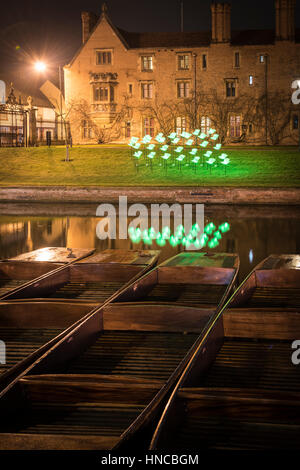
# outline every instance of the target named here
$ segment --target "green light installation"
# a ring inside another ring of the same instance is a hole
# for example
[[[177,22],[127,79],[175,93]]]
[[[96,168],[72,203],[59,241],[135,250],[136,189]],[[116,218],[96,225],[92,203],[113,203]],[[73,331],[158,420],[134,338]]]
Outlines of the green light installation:
[[[166,138],[161,131],[154,138],[147,134],[140,140],[136,137],[132,137],[128,145],[131,147],[131,155],[135,160],[135,165],[137,172],[141,161],[146,162],[146,166],[150,166],[151,172],[158,157],[158,164],[163,167],[167,171],[168,166],[177,166],[180,170],[184,167],[192,166],[196,174],[199,167],[206,171],[209,168],[210,173],[217,168],[223,168],[225,174],[230,161],[226,153],[216,154],[215,151],[219,153],[223,145],[217,141],[220,137],[216,130],[211,128],[206,133],[196,128],[192,133],[184,131],[179,134],[176,132],[171,132]]]

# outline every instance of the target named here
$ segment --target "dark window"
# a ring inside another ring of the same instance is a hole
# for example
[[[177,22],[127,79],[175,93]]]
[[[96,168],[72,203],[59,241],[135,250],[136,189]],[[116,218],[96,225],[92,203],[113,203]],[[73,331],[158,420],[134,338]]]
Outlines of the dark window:
[[[236,85],[235,81],[226,81],[226,97],[235,97],[236,95]]]
[[[128,91],[130,95],[132,94],[133,90],[133,86],[134,85],[130,84],[128,86]]]
[[[96,64],[98,65],[102,65],[111,64],[111,52],[107,51],[103,52],[104,51],[98,51],[96,54]]]
[[[92,130],[90,126],[88,121],[87,120],[83,120],[82,123],[82,132],[83,138],[91,138],[92,134]]]
[[[207,58],[206,54],[203,54],[202,57],[202,68],[205,69],[207,68]]]
[[[232,138],[239,137],[240,137],[241,133],[241,116],[237,115],[233,115],[231,116],[230,117],[230,135]]]
[[[239,52],[236,52],[235,55],[235,67],[240,67],[240,56]]]
[[[153,93],[153,87],[152,83],[142,83],[141,88],[141,97],[144,99],[152,99]]]
[[[131,123],[132,122],[128,121],[126,122],[125,123],[125,138],[130,138],[131,136]]]
[[[299,127],[299,117],[296,113],[294,116],[293,114],[293,130],[297,130]]]
[[[94,101],[108,101],[109,90],[107,86],[98,86],[94,88]]]
[[[190,83],[188,82],[178,82],[177,85],[177,97],[180,98],[187,98],[189,97]]]
[[[114,87],[112,86],[110,86],[110,102],[114,102]]]
[[[152,137],[154,137],[154,118],[150,117],[147,117],[143,119],[143,134],[145,135],[149,135]]]
[[[108,102],[106,101],[114,102],[114,87],[112,86],[107,86],[109,85],[105,86],[98,86],[94,87],[94,101],[95,101]]]
[[[252,133],[253,131],[253,124],[250,123],[249,126],[249,133]]]

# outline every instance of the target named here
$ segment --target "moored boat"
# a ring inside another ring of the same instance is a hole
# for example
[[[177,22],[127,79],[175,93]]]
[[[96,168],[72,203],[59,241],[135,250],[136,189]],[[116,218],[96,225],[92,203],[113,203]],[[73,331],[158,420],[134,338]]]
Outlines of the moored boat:
[[[99,305],[115,294],[126,285],[142,275],[157,264],[158,257],[160,252],[153,250],[136,250],[108,249],[71,264],[62,269],[29,283],[25,286],[15,290],[5,296],[6,300],[24,299],[31,298],[39,298],[48,299],[48,301],[66,301],[87,302]]]
[[[4,363],[0,363],[0,389],[2,389],[22,371],[35,360],[52,345],[62,337],[62,333],[67,333],[68,328],[72,326],[86,315],[93,310],[94,305],[87,303],[78,304],[73,302],[65,303],[60,302],[30,301],[4,301],[0,302],[0,339],[5,345],[5,359]]]
[[[46,247],[22,254],[9,259],[0,261],[0,299],[7,298],[8,294],[36,279],[50,272],[58,269],[92,254],[95,249],[80,249],[61,247]]]
[[[118,294],[129,283],[155,266],[159,255],[159,251],[139,250],[106,250],[81,260],[74,268],[69,271],[70,266],[57,270],[25,287],[25,292],[29,292],[28,299],[3,301],[0,305],[0,340],[5,342],[7,355],[5,364],[0,365],[0,388],[2,388],[50,347],[80,321],[98,305],[107,301],[112,297],[118,298]],[[50,303],[49,299],[30,299],[30,292],[40,291],[40,286],[57,286],[61,289],[67,285],[60,282],[71,277],[74,285],[74,278],[80,276],[80,281],[75,284],[80,297],[92,277],[94,286],[96,278],[99,291],[97,297],[93,296],[90,289],[80,302],[73,301],[71,296],[67,299],[60,299],[59,295],[53,297]],[[9,299],[22,295],[22,288],[10,295]]]
[[[197,348],[199,343],[230,292],[238,272],[239,262],[237,255],[194,253],[190,252],[180,254],[149,272],[126,288],[114,304],[110,303],[97,309],[43,355],[2,392],[1,398],[0,449],[108,449],[124,447],[129,448],[138,439],[141,445],[147,446],[147,437],[167,397]],[[169,294],[172,289],[186,294],[182,299],[179,295],[171,300]],[[206,296],[206,292],[216,286],[215,294]],[[154,300],[153,293],[159,293],[159,300]],[[192,299],[188,294],[190,286],[193,294]]]
[[[150,449],[162,450],[166,449],[213,450],[298,450],[300,438],[300,376],[298,368],[292,357],[294,352],[293,343],[300,338],[300,255],[272,255],[260,263],[241,285],[217,316],[196,350],[175,388],[161,417],[152,439]]]

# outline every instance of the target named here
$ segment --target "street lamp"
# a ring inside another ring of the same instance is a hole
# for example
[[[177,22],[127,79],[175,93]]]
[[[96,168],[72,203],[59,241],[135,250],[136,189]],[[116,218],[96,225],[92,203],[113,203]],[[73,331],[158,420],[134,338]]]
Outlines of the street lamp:
[[[63,115],[62,108],[62,68],[59,64],[58,68],[59,76],[59,80],[60,100],[59,110],[60,114],[60,120],[61,134],[60,136],[62,141],[63,137],[63,120],[62,113]],[[46,63],[42,61],[36,61],[34,65],[35,70],[40,73],[46,71],[47,67]],[[67,139],[67,135],[65,135],[67,149],[67,160],[69,160],[68,152]],[[67,132],[65,128],[65,134]]]
[[[45,63],[41,61],[36,61],[38,62],[35,62],[34,66],[35,70],[39,72],[43,72],[45,71],[47,67]]]

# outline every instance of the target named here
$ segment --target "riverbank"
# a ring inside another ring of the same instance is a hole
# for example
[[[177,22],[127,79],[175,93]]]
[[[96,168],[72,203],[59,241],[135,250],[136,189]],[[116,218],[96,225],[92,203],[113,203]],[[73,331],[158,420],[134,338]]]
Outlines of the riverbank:
[[[169,203],[193,203],[241,205],[257,204],[272,205],[300,205],[300,188],[280,188],[276,187],[272,188],[252,187],[174,187],[141,187],[135,188],[113,187],[91,187],[34,186],[30,187],[0,187],[0,202],[11,202],[34,203],[38,202],[47,203],[95,203],[110,202],[115,203],[119,201],[119,196],[126,196],[129,204],[137,202],[148,203],[162,202]]]

